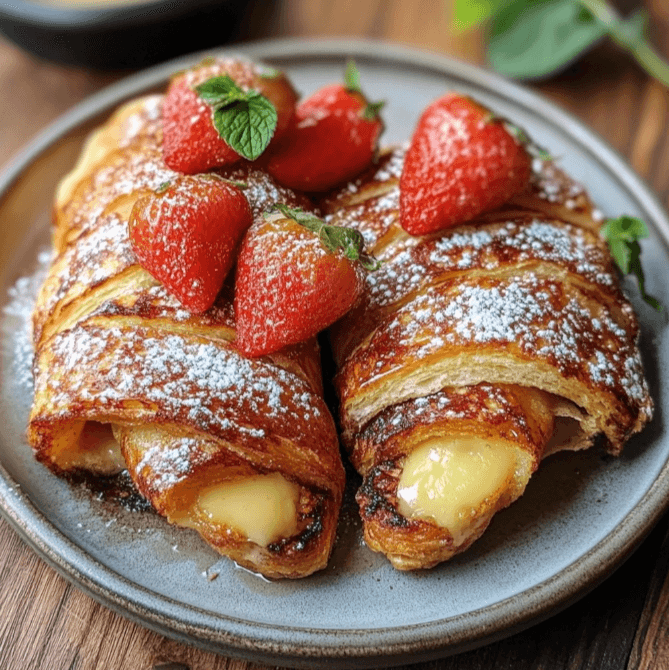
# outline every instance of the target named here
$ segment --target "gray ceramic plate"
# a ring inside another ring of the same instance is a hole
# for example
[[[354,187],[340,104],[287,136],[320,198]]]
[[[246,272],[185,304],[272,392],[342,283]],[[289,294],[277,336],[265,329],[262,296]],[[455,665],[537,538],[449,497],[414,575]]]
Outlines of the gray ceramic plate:
[[[644,537],[665,508],[669,495],[669,442],[663,421],[669,382],[669,341],[661,319],[639,299],[634,300],[643,328],[642,348],[658,412],[652,425],[629,444],[623,456],[614,461],[596,450],[582,454],[561,454],[545,462],[520,501],[496,517],[486,535],[468,553],[430,572],[402,575],[364,547],[349,499],[341,524],[339,542],[327,571],[297,583],[270,583],[222,561],[189,532],[174,530],[154,516],[121,511],[59,480],[33,461],[23,436],[31,395],[23,372],[26,356],[19,333],[21,318],[3,314],[0,414],[0,505],[5,516],[36,551],[74,583],[111,608],[167,635],[224,653],[270,663],[299,666],[366,667],[416,661],[467,649],[515,632],[564,607],[608,575]],[[584,182],[608,215],[627,213],[644,217],[652,226],[652,238],[642,244],[650,294],[669,296],[669,222],[652,194],[617,155],[577,121],[534,94],[486,72],[435,55],[377,43],[281,41],[246,46],[243,52],[286,69],[303,93],[340,78],[345,58],[355,56],[371,99],[387,99],[385,142],[407,140],[421,109],[447,89],[455,88],[474,96],[527,129],[561,161],[566,171]],[[38,250],[48,244],[48,215],[53,185],[72,163],[86,131],[125,98],[163,85],[169,74],[199,59],[193,56],[133,77],[84,102],[44,132],[1,177],[0,219],[7,239],[21,240],[0,249],[2,295],[35,266]],[[221,574],[211,582],[204,574],[212,567]]]

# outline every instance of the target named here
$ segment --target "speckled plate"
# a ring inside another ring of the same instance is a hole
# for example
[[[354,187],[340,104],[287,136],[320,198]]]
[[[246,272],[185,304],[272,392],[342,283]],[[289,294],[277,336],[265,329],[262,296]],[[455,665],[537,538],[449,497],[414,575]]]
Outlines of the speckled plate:
[[[36,551],[70,580],[107,606],[162,633],[229,655],[291,666],[370,667],[428,659],[474,647],[520,630],[564,607],[610,574],[651,529],[669,501],[669,441],[663,419],[669,383],[669,339],[663,320],[638,299],[634,287],[629,287],[643,327],[642,350],[657,408],[655,421],[628,445],[621,459],[611,459],[595,449],[583,454],[559,454],[544,463],[521,500],[495,518],[488,532],[469,552],[429,572],[401,575],[363,545],[349,495],[342,518],[339,541],[327,571],[298,582],[271,583],[221,560],[189,531],[175,530],[154,515],[125,512],[59,480],[33,461],[23,435],[31,397],[25,374],[27,355],[20,336],[23,309],[3,313],[0,412],[0,506],[7,519]],[[652,225],[651,239],[642,244],[650,294],[669,296],[669,221],[651,193],[623,160],[576,120],[533,93],[482,70],[435,55],[384,44],[355,41],[290,41],[249,44],[242,52],[286,69],[303,93],[339,78],[346,58],[354,55],[371,99],[387,99],[385,142],[407,140],[421,109],[447,89],[454,88],[477,97],[498,112],[522,125],[557,157],[569,173],[586,184],[607,215],[626,213],[643,217]],[[48,222],[52,188],[74,160],[86,132],[124,99],[163,85],[169,74],[200,59],[196,56],[149,70],[108,89],[79,105],[39,136],[0,178],[0,217],[6,242],[0,250],[2,295],[13,286],[15,308],[30,289],[29,282],[15,282],[35,269],[38,252],[48,245]]]

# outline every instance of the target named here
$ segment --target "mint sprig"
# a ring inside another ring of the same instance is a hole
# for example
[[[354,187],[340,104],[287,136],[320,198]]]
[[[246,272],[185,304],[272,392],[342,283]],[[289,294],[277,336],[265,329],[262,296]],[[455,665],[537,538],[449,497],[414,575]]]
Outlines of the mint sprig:
[[[284,204],[278,203],[269,211],[277,211],[316,234],[321,242],[331,253],[341,249],[347,258],[360,261],[363,268],[369,271],[373,271],[379,268],[380,264],[377,260],[363,252],[364,240],[360,232],[354,229],[326,224],[323,220],[313,214],[298,208],[291,208]]]
[[[624,18],[607,0],[456,0],[453,23],[457,29],[468,30],[483,22],[487,24],[487,55],[491,65],[502,74],[521,79],[541,78],[563,68],[608,35],[620,48],[627,50],[649,74],[665,85],[669,87],[669,65],[652,46],[646,36],[648,17],[642,10]]]
[[[195,87],[197,94],[212,108],[214,125],[219,135],[235,151],[248,160],[255,160],[264,152],[273,137],[277,122],[276,107],[264,96],[255,90],[244,91],[227,75],[212,78]]]
[[[662,308],[661,303],[655,298],[646,293],[644,276],[640,258],[641,248],[638,240],[649,237],[648,229],[644,221],[638,218],[629,216],[622,216],[615,219],[609,219],[602,227],[600,233],[607,242],[612,256],[616,264],[624,274],[633,274],[637,279],[642,299],[659,312]]]

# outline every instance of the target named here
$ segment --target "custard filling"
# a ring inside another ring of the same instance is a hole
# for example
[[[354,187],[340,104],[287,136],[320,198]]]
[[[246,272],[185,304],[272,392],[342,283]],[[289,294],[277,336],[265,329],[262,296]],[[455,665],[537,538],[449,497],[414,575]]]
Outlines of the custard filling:
[[[488,507],[498,499],[512,480],[515,471],[516,461],[513,450],[501,444],[493,445],[487,442],[470,438],[443,439],[437,438],[425,442],[407,457],[399,482],[397,492],[399,512],[405,517],[430,520],[448,529],[456,542],[460,540],[471,522],[477,515],[482,506]]]
[[[121,452],[120,446],[113,434],[111,425],[92,421],[85,421],[77,438],[75,449],[61,449],[58,454],[57,464],[65,470],[74,469],[83,469],[103,476],[116,474],[125,468],[126,464]]]
[[[264,547],[283,538],[292,536],[297,530],[297,512],[299,496],[299,486],[286,480],[279,472],[267,475],[260,475],[233,481],[225,481],[202,490],[196,504],[199,509],[212,523],[235,529],[244,535],[251,541]]]

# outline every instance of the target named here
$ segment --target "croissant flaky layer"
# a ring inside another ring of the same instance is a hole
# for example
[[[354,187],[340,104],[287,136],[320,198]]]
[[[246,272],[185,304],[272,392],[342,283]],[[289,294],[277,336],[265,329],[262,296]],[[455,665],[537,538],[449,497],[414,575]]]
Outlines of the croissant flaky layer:
[[[135,201],[177,175],[163,165],[161,153],[160,96],[149,96],[128,103],[89,139],[74,170],[61,182],[54,209],[56,257],[39,295],[33,317],[35,349],[35,397],[27,434],[38,458],[59,474],[85,469],[104,474],[127,468],[137,488],[170,522],[197,530],[210,545],[244,566],[270,577],[303,577],[325,566],[332,548],[345,480],[334,423],[323,400],[319,350],[315,339],[256,360],[245,359],[236,348],[231,286],[224,287],[214,307],[203,314],[189,314],[157,281],[137,264],[128,237],[128,217]],[[309,200],[284,188],[250,164],[243,163],[221,174],[246,185],[245,192],[255,218],[275,202],[310,208]]]
[[[583,189],[552,164],[536,161],[532,186],[501,208],[467,224],[419,238],[408,235],[399,224],[399,181],[405,152],[400,148],[384,153],[377,166],[323,202],[330,222],[357,228],[382,266],[368,277],[365,294],[359,304],[332,329],[332,346],[339,369],[337,379],[344,443],[365,481],[358,495],[368,545],[384,553],[400,570],[431,566],[467,548],[484,531],[495,512],[519,498],[542,457],[559,450],[586,448],[601,434],[610,453],[619,454],[626,440],[651,418],[652,410],[637,344],[639,329],[633,310],[621,292],[606,244],[597,233],[602,220]]]

